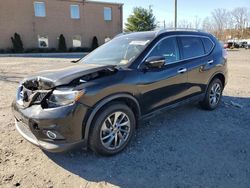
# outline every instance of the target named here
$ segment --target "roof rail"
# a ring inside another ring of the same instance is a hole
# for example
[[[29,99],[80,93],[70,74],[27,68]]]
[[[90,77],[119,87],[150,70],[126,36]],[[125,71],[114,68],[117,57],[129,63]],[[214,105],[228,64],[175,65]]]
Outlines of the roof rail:
[[[192,28],[165,28],[167,29],[162,29],[157,32],[156,35],[157,36],[163,33],[170,31],[190,31],[201,32],[205,32],[203,30]]]

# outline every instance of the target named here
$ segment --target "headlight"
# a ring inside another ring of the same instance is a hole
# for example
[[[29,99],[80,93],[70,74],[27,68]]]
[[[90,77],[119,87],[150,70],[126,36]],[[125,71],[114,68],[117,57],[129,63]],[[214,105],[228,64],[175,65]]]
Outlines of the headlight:
[[[57,107],[67,105],[74,103],[74,102],[79,100],[80,98],[84,93],[83,91],[73,91],[68,88],[62,88],[54,90],[50,97],[49,97],[47,101],[48,101],[48,106],[51,107]]]

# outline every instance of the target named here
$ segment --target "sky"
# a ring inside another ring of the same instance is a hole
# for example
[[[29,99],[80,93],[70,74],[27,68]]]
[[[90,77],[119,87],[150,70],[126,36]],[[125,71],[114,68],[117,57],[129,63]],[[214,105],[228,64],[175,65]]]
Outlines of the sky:
[[[250,8],[250,0],[178,0],[178,20],[182,20],[184,19],[192,22],[195,18],[197,16],[203,20],[206,16],[210,16],[212,11],[217,8],[224,8],[228,10],[231,10],[237,7],[246,7]],[[124,21],[125,23],[128,17],[132,12],[134,6],[139,6],[147,8],[151,5],[155,16],[156,16],[157,21],[161,22],[166,21],[166,23],[173,22],[174,16],[174,0],[105,0],[103,1],[113,2],[124,3]],[[98,0],[101,1],[103,0]]]

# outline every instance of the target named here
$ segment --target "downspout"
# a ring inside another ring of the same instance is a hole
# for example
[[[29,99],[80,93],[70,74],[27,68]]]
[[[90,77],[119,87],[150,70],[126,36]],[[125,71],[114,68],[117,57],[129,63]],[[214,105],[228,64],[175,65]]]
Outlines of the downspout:
[[[123,31],[123,4],[121,4],[119,8],[120,8],[120,22],[121,24],[120,33],[124,32]]]

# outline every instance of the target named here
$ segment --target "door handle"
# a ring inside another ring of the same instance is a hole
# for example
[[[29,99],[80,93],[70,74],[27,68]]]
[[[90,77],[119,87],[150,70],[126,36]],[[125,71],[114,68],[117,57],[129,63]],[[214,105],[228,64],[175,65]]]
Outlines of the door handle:
[[[209,65],[212,65],[214,62],[214,60],[210,60],[206,63]]]
[[[187,68],[180,68],[177,72],[181,74],[186,72],[187,70]]]

